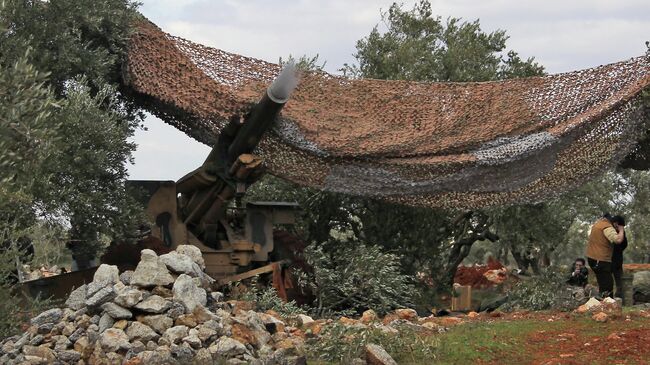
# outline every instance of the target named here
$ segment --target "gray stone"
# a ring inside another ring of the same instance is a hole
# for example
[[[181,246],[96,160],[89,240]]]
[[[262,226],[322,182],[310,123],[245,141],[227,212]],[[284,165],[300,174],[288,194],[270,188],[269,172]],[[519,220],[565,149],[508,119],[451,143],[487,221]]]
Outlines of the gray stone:
[[[81,358],[81,354],[73,350],[64,350],[66,351],[61,351],[57,353],[57,356],[59,360],[65,363],[77,363]]]
[[[249,363],[248,361],[236,358],[232,358],[227,360],[226,359],[225,365],[248,365]]]
[[[138,317],[138,320],[142,323],[148,326],[158,333],[162,335],[165,331],[173,326],[173,320],[165,315],[150,315],[146,316]]]
[[[47,323],[55,323],[59,322],[63,315],[63,311],[58,308],[54,308],[43,312],[39,315],[30,320],[30,324],[37,326]]]
[[[30,335],[29,333],[25,333],[19,339],[18,338],[14,344],[14,348],[16,349],[20,349],[30,341]]]
[[[201,348],[196,353],[192,363],[198,365],[210,365],[214,364],[211,353],[210,352],[207,348]]]
[[[112,327],[115,322],[113,318],[108,314],[104,313],[100,318],[97,332],[102,333],[107,329]]]
[[[72,346],[72,342],[65,336],[58,336],[58,339],[56,340],[54,350],[58,352],[63,351],[68,349]]]
[[[201,252],[199,248],[193,245],[178,245],[175,251],[180,254],[186,255],[192,259],[201,269],[201,270],[205,269],[205,264],[204,259]]]
[[[29,344],[33,346],[37,346],[43,343],[44,337],[44,336],[40,334],[36,334],[29,342]]]
[[[107,352],[115,352],[121,350],[129,350],[131,346],[128,336],[122,330],[114,328],[109,328],[102,333],[100,339],[100,343],[103,350]]]
[[[365,348],[366,362],[376,365],[397,365],[397,363],[381,346],[373,344],[368,344]]]
[[[151,351],[146,351],[139,353],[136,357],[141,360],[142,364],[164,364],[169,365],[180,364],[172,356],[171,352],[168,347],[162,346],[158,346],[155,350]]]
[[[166,266],[158,257],[153,250],[146,249],[141,251],[141,259],[132,276],[130,282],[131,285],[142,287],[152,287],[158,285],[164,286],[172,284],[175,280],[168,270]]]
[[[197,326],[198,331],[197,336],[202,342],[209,342],[211,338],[212,338],[219,335],[218,331],[212,328],[202,325]]]
[[[114,290],[112,286],[108,286],[100,289],[94,294],[88,297],[85,302],[86,306],[93,308],[94,307],[98,307],[105,303],[110,301],[114,299],[117,295]]]
[[[184,337],[182,340],[182,342],[186,343],[192,347],[193,348],[197,349],[201,347],[202,346],[202,342],[198,336],[196,335],[191,335]]]
[[[199,324],[206,322],[210,320],[218,320],[218,316],[210,311],[205,307],[201,305],[197,305],[193,311],[193,314],[196,320]]]
[[[51,332],[55,326],[55,324],[53,323],[46,323],[39,325],[37,329],[37,333],[42,334],[47,334]]]
[[[104,303],[101,307],[103,311],[115,320],[126,319],[131,319],[132,315],[131,311],[114,303],[110,302],[108,303]]]
[[[186,274],[181,274],[174,283],[172,290],[174,295],[174,300],[182,303],[186,309],[186,313],[191,313],[195,309],[197,305],[205,306],[207,303],[207,295],[205,290],[197,285],[196,281]]]
[[[179,318],[180,316],[185,314],[185,307],[182,303],[174,301],[171,306],[167,312],[167,313],[171,318],[175,320]]]
[[[214,300],[216,302],[222,302],[224,299],[224,294],[220,292],[211,292],[210,295],[213,301]]]
[[[168,310],[172,305],[171,301],[165,299],[161,297],[156,295],[152,295],[134,306],[134,308],[142,311],[148,313],[152,313],[157,314],[162,313]]]
[[[68,337],[70,341],[74,343],[75,342],[82,336],[84,335],[85,331],[83,328],[78,328]]]
[[[130,285],[131,283],[131,279],[134,271],[130,270],[128,270],[120,274],[119,279],[120,277],[120,281],[126,285]]]
[[[23,354],[27,356],[32,356],[40,358],[45,359],[47,364],[53,363],[56,359],[54,352],[50,349],[44,345],[40,346],[33,346],[27,345],[23,347]]]
[[[130,358],[136,357],[136,355],[144,351],[146,351],[146,347],[141,341],[137,340],[133,341],[132,342],[132,346],[131,348],[125,356],[127,360],[132,359]]]
[[[157,340],[159,336],[152,328],[142,323],[138,322],[132,322],[128,327],[126,331],[127,336],[128,336],[130,341],[139,340],[145,342],[153,340]]]
[[[182,346],[171,344],[171,354],[176,360],[182,364],[190,364],[194,356],[195,352],[192,348],[186,346]]]
[[[177,343],[181,341],[184,337],[188,336],[188,327],[183,325],[175,326],[170,328],[164,332],[163,337],[166,340],[171,344]]]
[[[74,310],[79,310],[85,307],[85,303],[87,290],[87,285],[85,284],[72,291],[69,296],[65,303],[66,306]]]
[[[101,289],[113,285],[119,281],[119,271],[116,265],[111,265],[101,264],[97,269],[94,275],[93,280],[87,287],[87,296],[91,296]]]
[[[234,339],[228,337],[222,336],[213,345],[209,347],[210,352],[214,355],[222,357],[227,358],[247,353],[247,350],[244,344]]]
[[[149,351],[154,351],[158,346],[156,342],[152,341],[148,341],[146,345],[146,349]]]
[[[115,303],[125,308],[131,308],[141,301],[143,300],[143,293],[139,290],[134,288],[126,287],[116,292],[118,293],[114,301]]]
[[[90,324],[93,324],[98,325],[101,318],[100,315],[95,315],[90,318]]]
[[[182,274],[186,274],[192,277],[198,277],[202,275],[202,270],[197,263],[194,262],[189,256],[173,251],[166,254],[160,256],[159,258],[167,267],[171,271],[175,273]]]

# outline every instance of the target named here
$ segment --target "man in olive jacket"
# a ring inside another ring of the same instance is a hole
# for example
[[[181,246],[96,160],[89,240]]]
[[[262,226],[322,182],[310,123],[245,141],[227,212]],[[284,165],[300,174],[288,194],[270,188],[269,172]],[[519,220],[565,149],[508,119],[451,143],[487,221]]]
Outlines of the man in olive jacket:
[[[601,297],[612,296],[613,288],[612,263],[613,245],[617,245],[622,243],[625,237],[624,226],[619,226],[617,222],[612,223],[610,215],[606,214],[603,218],[599,219],[592,227],[589,236],[586,253],[588,264],[595,273]]]

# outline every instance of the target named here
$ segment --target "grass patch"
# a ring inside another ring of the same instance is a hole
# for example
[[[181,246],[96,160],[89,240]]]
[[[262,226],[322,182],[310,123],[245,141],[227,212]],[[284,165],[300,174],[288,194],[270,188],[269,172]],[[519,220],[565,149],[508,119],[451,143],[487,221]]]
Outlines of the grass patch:
[[[516,321],[505,321],[470,323],[454,327],[448,332],[440,336],[439,344],[436,350],[437,364],[465,364],[480,361],[494,361],[499,360],[505,363],[516,363],[525,362],[526,354],[521,354],[521,348],[525,343],[528,334],[534,331],[559,329],[563,325],[558,322],[542,322],[538,320],[518,320]]]

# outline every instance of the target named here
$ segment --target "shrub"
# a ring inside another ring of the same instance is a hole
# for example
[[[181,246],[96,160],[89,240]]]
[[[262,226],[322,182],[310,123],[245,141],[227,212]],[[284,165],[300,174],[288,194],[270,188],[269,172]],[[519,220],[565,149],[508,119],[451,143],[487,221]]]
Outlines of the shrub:
[[[302,287],[307,289],[316,297],[312,314],[319,316],[336,314],[343,315],[348,315],[352,313],[360,313],[367,309],[372,309],[381,315],[395,308],[412,306],[415,290],[412,278],[402,273],[400,265],[400,257],[394,254],[386,253],[376,246],[368,246],[355,242],[347,242],[337,245],[329,245],[327,251],[320,245],[309,245],[304,252],[305,260],[311,268],[311,272],[299,274],[299,282]]]
[[[233,297],[239,300],[249,301],[255,303],[256,309],[260,311],[273,310],[285,317],[306,313],[306,311],[297,305],[295,301],[284,302],[278,295],[276,289],[271,286],[266,286],[259,284],[255,277],[249,286],[245,286],[238,282],[234,284],[234,288],[231,288],[231,293],[235,293]]]
[[[513,309],[517,308],[533,310],[558,309],[569,309],[572,305],[566,301],[571,302],[571,296],[566,283],[566,273],[555,267],[549,267],[542,271],[540,275],[521,281],[513,286],[508,292],[509,301],[505,305],[505,309]]]

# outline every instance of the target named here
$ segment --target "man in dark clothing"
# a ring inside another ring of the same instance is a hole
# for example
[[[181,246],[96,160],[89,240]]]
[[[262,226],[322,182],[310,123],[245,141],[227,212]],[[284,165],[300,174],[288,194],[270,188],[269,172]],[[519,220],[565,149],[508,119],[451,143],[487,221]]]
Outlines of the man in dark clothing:
[[[615,292],[614,296],[619,298],[623,296],[622,287],[623,261],[623,252],[628,245],[627,237],[624,232],[623,241],[618,245],[613,245],[612,262],[611,260],[612,268],[612,274],[614,279],[615,285]],[[623,217],[618,215],[611,218],[611,222],[616,230],[619,231],[619,228],[625,226],[625,221]]]
[[[586,267],[586,261],[582,258],[577,258],[572,266],[572,271],[571,275],[567,281],[568,284],[574,286],[579,286],[584,288],[588,282],[588,271]]]

